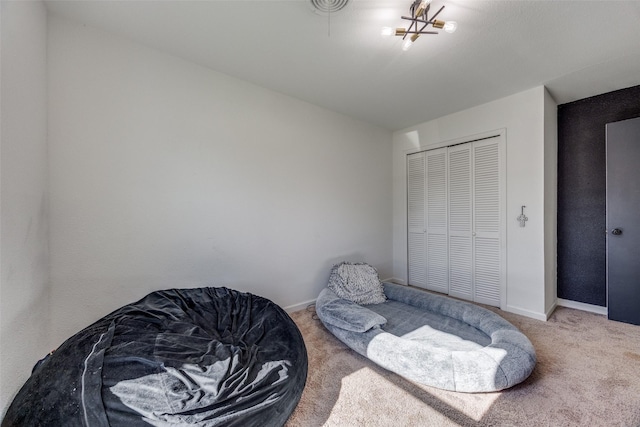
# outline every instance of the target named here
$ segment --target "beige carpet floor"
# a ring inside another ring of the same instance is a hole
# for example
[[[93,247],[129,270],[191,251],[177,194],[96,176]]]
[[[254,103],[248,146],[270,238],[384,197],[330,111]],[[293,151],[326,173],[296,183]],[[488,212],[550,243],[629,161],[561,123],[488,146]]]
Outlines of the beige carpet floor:
[[[531,376],[523,383],[502,392],[475,394],[456,393],[419,385],[381,368],[348,348],[327,331],[311,311],[302,310],[292,314],[304,337],[309,357],[309,370],[306,387],[298,406],[288,421],[287,426],[561,426],[611,426],[640,427],[640,327],[612,321],[603,316],[566,308],[558,308],[547,323],[496,310],[528,336],[536,349],[538,362]]]

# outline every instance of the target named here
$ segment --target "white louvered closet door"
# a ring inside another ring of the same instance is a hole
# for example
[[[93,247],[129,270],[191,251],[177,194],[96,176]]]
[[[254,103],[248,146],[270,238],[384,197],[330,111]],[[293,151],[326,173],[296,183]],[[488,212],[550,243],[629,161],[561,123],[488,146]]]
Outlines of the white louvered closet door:
[[[426,289],[444,293],[449,293],[448,254],[447,242],[448,238],[447,197],[448,188],[447,179],[447,147],[440,149],[432,150],[425,152],[426,158],[426,236],[427,262],[427,280]]]
[[[408,156],[408,222],[409,284],[444,293],[460,298],[501,307],[506,277],[505,268],[504,217],[505,206],[504,163],[504,136],[490,138],[414,154]]]
[[[426,158],[425,153],[421,152],[407,156],[407,193],[408,203],[407,202],[408,213],[408,284],[421,287],[426,289],[427,283],[427,261],[426,238],[426,212],[425,208],[426,198]]]
[[[449,281],[449,295],[468,300],[474,300],[473,282],[472,235],[472,143],[449,147],[448,155],[449,187]]]
[[[474,240],[473,238],[474,301],[500,307],[504,264],[504,253],[502,240],[503,206],[503,172],[501,156],[500,137],[473,142],[473,205],[474,209],[473,222]]]

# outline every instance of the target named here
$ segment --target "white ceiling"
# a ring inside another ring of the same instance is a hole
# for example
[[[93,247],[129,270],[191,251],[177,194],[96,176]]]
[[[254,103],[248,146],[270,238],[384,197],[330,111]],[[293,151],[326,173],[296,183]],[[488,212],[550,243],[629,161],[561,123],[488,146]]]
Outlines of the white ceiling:
[[[380,36],[381,26],[405,26],[399,16],[409,14],[410,0],[354,0],[341,12],[328,16],[315,13],[308,0],[202,1],[48,1],[46,6],[51,13],[109,31],[224,73],[326,108],[379,125],[390,130],[397,130],[544,84],[559,104],[640,84],[640,1],[533,1],[433,0],[432,9],[446,6],[439,19],[458,21],[458,31],[453,34],[423,35],[408,52],[402,51],[400,38]]]

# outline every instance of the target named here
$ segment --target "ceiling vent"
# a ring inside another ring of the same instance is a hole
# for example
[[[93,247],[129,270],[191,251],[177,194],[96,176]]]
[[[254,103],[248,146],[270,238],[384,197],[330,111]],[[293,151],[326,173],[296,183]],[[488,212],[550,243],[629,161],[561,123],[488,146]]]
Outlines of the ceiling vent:
[[[349,0],[311,0],[311,5],[316,13],[321,14],[332,14],[341,11],[349,2]]]

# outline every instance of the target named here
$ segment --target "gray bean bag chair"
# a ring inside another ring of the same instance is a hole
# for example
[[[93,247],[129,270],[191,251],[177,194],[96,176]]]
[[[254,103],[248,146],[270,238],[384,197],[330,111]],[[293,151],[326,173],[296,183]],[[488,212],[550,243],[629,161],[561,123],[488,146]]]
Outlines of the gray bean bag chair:
[[[327,329],[352,349],[383,367],[418,383],[443,389],[461,392],[493,392],[511,387],[525,380],[531,373],[536,363],[536,352],[528,338],[509,322],[493,312],[473,304],[391,283],[383,283],[386,302],[364,306],[339,297],[329,287],[323,290],[315,303],[318,316]]]

